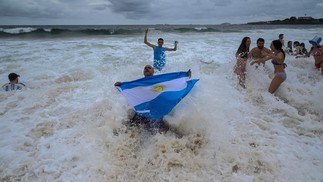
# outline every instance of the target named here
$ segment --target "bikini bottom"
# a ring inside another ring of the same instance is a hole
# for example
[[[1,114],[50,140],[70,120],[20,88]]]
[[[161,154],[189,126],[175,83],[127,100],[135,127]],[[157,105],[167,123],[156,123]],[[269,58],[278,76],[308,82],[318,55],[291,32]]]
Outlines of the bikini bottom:
[[[281,77],[283,80],[284,82],[287,78],[287,74],[284,72],[278,72],[274,74],[276,75],[274,76]]]

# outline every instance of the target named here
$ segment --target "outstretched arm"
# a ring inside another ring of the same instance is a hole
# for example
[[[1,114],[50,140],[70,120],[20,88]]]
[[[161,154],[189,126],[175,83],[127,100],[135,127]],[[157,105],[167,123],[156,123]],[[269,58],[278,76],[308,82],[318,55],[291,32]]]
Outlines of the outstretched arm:
[[[150,47],[155,48],[155,46],[149,42],[147,40],[148,29],[145,30],[144,43]]]
[[[267,56],[268,57],[258,59],[254,61],[253,61],[249,64],[252,65],[256,63],[259,63],[257,64],[262,63],[263,64],[271,58]]]
[[[166,48],[167,51],[176,51],[177,49],[177,47],[178,41],[175,41],[174,44],[174,48]]]
[[[256,63],[263,63],[263,64],[267,61],[271,59],[276,60],[278,62],[283,62],[284,60],[284,58],[282,53],[280,53],[276,55],[274,53],[269,50],[264,50],[263,49],[262,54],[266,56],[266,57],[259,59],[258,59],[255,61],[251,62],[250,66],[251,65],[252,65]]]
[[[308,52],[304,55],[300,56],[296,56],[296,58],[300,58],[311,57],[309,56],[313,53],[314,49],[312,46],[309,52]]]

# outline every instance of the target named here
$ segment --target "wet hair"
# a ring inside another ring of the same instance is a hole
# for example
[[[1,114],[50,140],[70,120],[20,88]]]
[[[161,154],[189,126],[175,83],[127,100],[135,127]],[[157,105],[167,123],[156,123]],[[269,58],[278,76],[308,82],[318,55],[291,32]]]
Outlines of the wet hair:
[[[283,34],[279,34],[279,38],[283,37],[285,35]]]
[[[298,46],[299,46],[300,42],[299,44],[299,41],[294,41],[293,45]]]
[[[285,53],[282,48],[282,44],[280,40],[274,40],[273,42],[272,40],[272,45],[277,49],[275,50],[280,50],[283,54],[285,58]]]
[[[257,43],[261,42],[265,42],[266,41],[262,38],[258,38],[257,41]]]
[[[249,38],[250,41],[250,37],[244,37],[242,40],[240,45],[236,53],[237,54],[241,54],[241,53],[245,54],[241,57],[246,57],[248,52],[249,52],[249,47],[246,46],[246,43]]]
[[[160,41],[160,40],[164,42],[163,38],[159,38],[158,41]]]

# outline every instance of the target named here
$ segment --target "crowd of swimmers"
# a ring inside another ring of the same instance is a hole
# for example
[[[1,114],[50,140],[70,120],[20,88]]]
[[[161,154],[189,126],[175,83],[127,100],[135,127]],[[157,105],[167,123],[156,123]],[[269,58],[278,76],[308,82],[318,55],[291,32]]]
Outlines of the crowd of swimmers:
[[[320,45],[322,38],[317,36],[308,42],[312,45],[308,52],[304,43],[299,43],[299,41],[288,41],[286,47],[284,40],[284,34],[279,34],[278,39],[271,42],[270,48],[266,48],[264,45],[266,41],[262,38],[258,38],[256,42],[257,46],[250,50],[251,41],[250,37],[244,37],[241,42],[241,43],[236,52],[237,61],[235,66],[234,71],[238,76],[239,84],[243,87],[245,87],[246,72],[246,68],[247,60],[252,60],[250,64],[252,65],[256,64],[257,66],[264,63],[270,59],[274,67],[275,76],[272,81],[270,85],[268,91],[273,94],[278,88],[282,82],[286,80],[287,76],[284,70],[287,65],[284,63],[286,55],[296,56],[296,58],[313,56],[315,61],[315,67],[321,70],[321,74],[323,74],[323,49]],[[166,51],[176,51],[178,42],[175,40],[173,48],[163,47],[164,40],[161,38],[158,39],[156,45],[151,43],[147,40],[148,29],[146,28],[144,38],[144,43],[153,49],[154,58],[152,64],[155,71],[162,71],[166,64]],[[19,75],[15,73],[10,73],[8,76],[9,82],[2,86],[4,91],[9,91],[22,90],[26,87],[23,83],[19,82]]]
[[[304,57],[309,57],[313,55],[315,62],[315,67],[321,70],[321,74],[323,75],[323,49],[320,45],[322,38],[317,36],[308,41],[312,46],[309,51],[305,48],[305,44],[297,41],[288,41],[287,46],[284,46],[284,34],[279,34],[278,39],[271,42],[270,49],[265,47],[264,46],[265,41],[263,38],[259,38],[256,43],[258,43],[256,47],[250,50],[251,41],[250,37],[244,37],[241,42],[241,43],[236,52],[236,63],[234,69],[234,73],[237,74],[239,83],[245,89],[246,70],[246,66],[249,60],[251,60],[250,65],[255,65],[265,64],[266,61],[270,60],[274,67],[274,75],[275,75],[270,84],[268,90],[270,93],[274,93],[279,87],[287,78],[287,75],[285,71],[286,66],[285,59],[286,55],[291,55],[297,58]]]
[[[312,45],[310,51],[307,51],[304,43],[300,43],[297,41],[288,41],[287,46],[284,45],[284,35],[280,34],[277,40],[273,40],[269,48],[264,47],[265,41],[262,37],[257,40],[257,46],[250,50],[251,41],[250,37],[244,37],[241,42],[241,43],[236,52],[237,61],[233,72],[238,75],[239,83],[242,87],[245,87],[246,71],[246,66],[249,60],[251,60],[250,65],[254,65],[258,66],[270,60],[274,67],[274,77],[271,82],[268,89],[269,93],[274,93],[287,78],[285,70],[286,66],[285,61],[286,54],[296,56],[297,58],[302,57],[308,57],[313,55],[315,62],[315,67],[321,70],[322,75],[323,73],[323,49],[320,44],[322,38],[316,36],[308,42]],[[149,64],[146,65],[143,72],[144,76],[153,76],[155,72],[162,71],[166,64],[166,56],[165,51],[176,51],[178,42],[174,41],[174,47],[172,48],[163,47],[164,40],[160,37],[157,41],[157,44],[150,43],[147,39],[148,29],[145,29],[144,43],[153,49],[154,58],[152,66]],[[169,129],[168,124],[164,122],[162,118],[158,120],[150,120],[139,115],[137,113],[130,121],[131,125],[144,125],[149,128],[157,128],[160,132],[164,132]],[[2,87],[4,91],[13,91],[25,89],[25,84],[19,82],[20,75],[11,72],[8,76],[9,82],[3,85]],[[116,82],[114,86],[120,86],[123,82]],[[190,70],[188,73],[189,79],[191,76]]]

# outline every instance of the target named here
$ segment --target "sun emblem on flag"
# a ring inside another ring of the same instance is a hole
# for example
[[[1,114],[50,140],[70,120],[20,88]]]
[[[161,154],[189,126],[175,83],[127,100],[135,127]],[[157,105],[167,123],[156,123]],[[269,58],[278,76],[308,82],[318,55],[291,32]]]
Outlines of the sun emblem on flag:
[[[157,86],[155,86],[151,89],[156,92],[161,92],[165,90],[165,87],[161,85]]]

